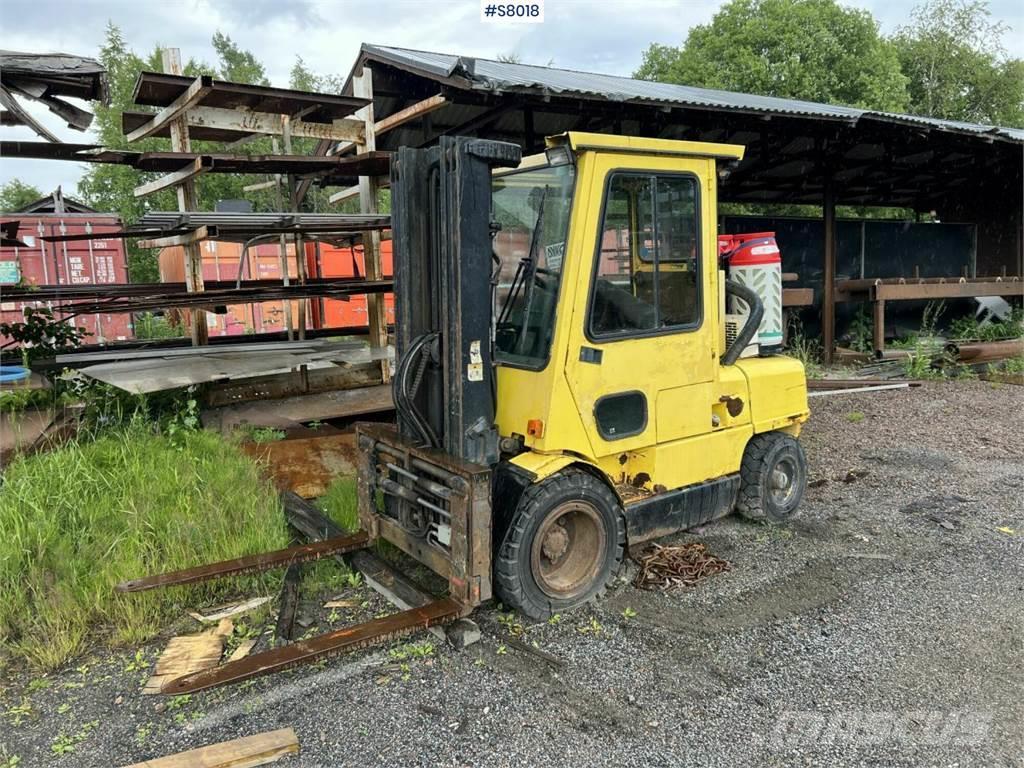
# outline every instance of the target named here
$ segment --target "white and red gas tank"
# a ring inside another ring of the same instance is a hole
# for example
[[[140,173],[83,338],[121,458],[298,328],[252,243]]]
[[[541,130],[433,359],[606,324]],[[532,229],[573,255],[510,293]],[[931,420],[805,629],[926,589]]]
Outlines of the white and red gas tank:
[[[761,299],[764,309],[763,317],[757,334],[753,340],[764,352],[781,349],[783,341],[782,282],[781,255],[773,231],[756,233],[719,235],[718,240],[720,260],[730,279],[756,292]],[[730,296],[729,314],[744,315],[750,311],[745,302]]]

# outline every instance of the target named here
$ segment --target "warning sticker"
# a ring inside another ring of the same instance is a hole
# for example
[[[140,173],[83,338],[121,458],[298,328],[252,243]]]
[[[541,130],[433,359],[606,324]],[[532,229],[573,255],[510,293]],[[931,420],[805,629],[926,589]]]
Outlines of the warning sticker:
[[[483,367],[482,363],[472,363],[467,366],[467,377],[468,381],[475,382],[483,381]]]
[[[473,340],[470,344],[469,355],[470,353],[470,362],[473,364],[482,364],[481,348],[481,344],[480,340]]]

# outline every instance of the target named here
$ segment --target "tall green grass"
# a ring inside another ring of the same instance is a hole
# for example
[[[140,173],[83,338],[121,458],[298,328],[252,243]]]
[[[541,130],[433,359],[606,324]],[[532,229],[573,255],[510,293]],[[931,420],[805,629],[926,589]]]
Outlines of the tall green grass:
[[[47,453],[16,460],[4,470],[0,496],[0,647],[39,668],[52,669],[67,662],[83,650],[91,634],[104,634],[116,644],[141,642],[153,636],[170,619],[180,617],[184,610],[227,598],[231,593],[252,592],[265,584],[257,577],[221,580],[188,587],[174,587],[133,594],[116,594],[112,587],[121,580],[287,546],[288,538],[281,509],[273,488],[259,476],[258,468],[231,443],[210,431],[183,432],[172,439],[155,433],[150,425],[137,419],[121,429]]]

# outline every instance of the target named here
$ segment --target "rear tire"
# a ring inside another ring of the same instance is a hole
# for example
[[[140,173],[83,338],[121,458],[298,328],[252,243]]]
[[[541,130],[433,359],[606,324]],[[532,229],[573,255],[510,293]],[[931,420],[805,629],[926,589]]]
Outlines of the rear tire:
[[[619,500],[603,482],[583,471],[570,468],[529,487],[523,493],[496,559],[495,570],[495,589],[502,602],[533,619],[546,619],[555,614],[573,609],[600,596],[612,582],[622,563],[625,547],[625,525]]]
[[[738,512],[747,519],[770,523],[783,523],[795,517],[807,483],[807,472],[806,459],[802,446],[797,439],[783,432],[769,432],[753,436],[747,444],[740,469],[741,485],[736,507]]]

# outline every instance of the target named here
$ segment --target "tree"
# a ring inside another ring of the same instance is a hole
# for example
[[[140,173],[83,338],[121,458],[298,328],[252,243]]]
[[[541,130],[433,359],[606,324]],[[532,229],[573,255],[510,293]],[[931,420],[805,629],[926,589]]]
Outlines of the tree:
[[[877,23],[868,11],[843,7],[833,0],[732,0],[724,5],[709,24],[692,27],[681,49],[655,44],[649,47],[635,76],[642,79],[891,111],[902,111],[908,104],[906,77],[902,74],[895,46],[880,35]]]
[[[1002,39],[1008,27],[992,21],[987,0],[928,0],[915,8],[910,25],[899,28],[894,39],[904,73],[909,79],[910,111],[925,116],[1024,128],[1024,59],[1007,57]]]
[[[122,131],[122,115],[125,110],[137,110],[132,98],[135,81],[141,71],[162,71],[161,51],[158,47],[145,60],[129,48],[119,28],[111,22],[98,58],[107,71],[111,97],[110,105],[94,104],[94,128],[99,143],[108,148],[141,151],[168,151],[171,143],[165,138],[150,138],[128,144]],[[98,210],[118,213],[125,225],[135,223],[148,210],[177,210],[177,199],[172,188],[141,198],[134,197],[134,187],[161,175],[157,173],[140,173],[127,166],[94,164],[88,167],[78,185],[78,195],[88,204]],[[227,36],[215,33],[214,45],[219,57],[218,68],[190,59],[182,68],[187,75],[209,74],[232,79],[237,82],[267,82],[262,67],[250,52],[239,49]],[[212,210],[218,200],[244,197],[252,200],[257,210],[274,210],[277,205],[271,193],[245,193],[243,187],[257,179],[252,176],[220,174],[208,174],[197,183],[200,210]],[[156,282],[159,278],[156,252],[149,250],[139,250],[128,240],[128,275],[133,282]],[[231,151],[253,154],[271,153],[270,139],[260,139]],[[223,145],[210,142],[192,141],[194,151],[223,151]]]
[[[249,84],[269,86],[264,67],[251,52],[241,49],[226,35],[216,30],[212,39],[212,44],[220,60],[219,76],[224,80]]]
[[[14,178],[0,187],[0,211],[10,212],[17,211],[31,203],[43,197],[43,193],[37,188],[18,179]]]

